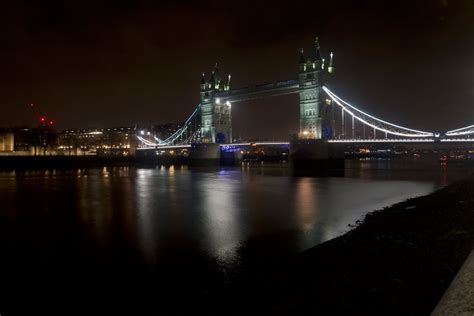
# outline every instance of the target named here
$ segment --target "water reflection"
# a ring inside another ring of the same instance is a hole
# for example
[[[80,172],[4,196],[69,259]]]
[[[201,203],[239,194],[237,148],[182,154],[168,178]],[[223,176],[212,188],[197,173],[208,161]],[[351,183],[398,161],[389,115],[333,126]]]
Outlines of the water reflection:
[[[415,171],[418,166],[408,172],[392,171],[385,162],[375,162],[380,169],[371,169],[371,162],[364,162],[347,171],[345,178],[292,178],[279,166],[267,169],[263,166],[212,170],[193,170],[183,167],[161,167],[149,169],[121,168],[39,171],[0,172],[1,237],[15,245],[20,240],[33,240],[43,257],[56,256],[58,242],[74,246],[69,251],[80,257],[85,253],[92,254],[90,258],[112,262],[118,257],[126,261],[144,261],[152,266],[173,257],[174,262],[192,262],[194,257],[203,254],[211,258],[217,258],[224,265],[235,265],[248,247],[253,248],[247,255],[258,256],[268,251],[285,253],[301,251],[342,234],[349,229],[348,225],[362,218],[366,212],[389,205],[413,196],[426,194],[443,185],[464,175],[466,171],[455,173],[449,169],[442,171],[438,169],[427,172]],[[391,162],[391,169],[397,164]]]
[[[148,169],[139,169],[136,173],[136,179],[135,183],[136,193],[136,203],[137,207],[136,211],[137,225],[138,238],[141,250],[148,262],[154,262],[156,259],[156,255],[155,251],[158,247],[159,238],[158,236],[159,230],[152,214],[155,208],[153,186],[153,175],[155,174],[154,170]]]
[[[112,202],[116,197],[111,194],[111,186],[108,169],[104,168],[101,173],[90,171],[94,181],[89,181],[88,177],[82,177],[78,179],[77,196],[77,201],[72,201],[77,203],[80,222],[86,227],[87,232],[95,235],[95,239],[100,245],[105,246],[110,238],[111,225],[112,219],[116,214],[112,206]],[[89,174],[85,170],[84,173]]]
[[[201,203],[198,207],[199,211],[204,214],[203,223],[203,231],[205,235],[206,244],[205,248],[213,254],[219,261],[228,262],[236,260],[237,247],[242,240],[245,233],[240,217],[244,215],[238,199],[244,198],[239,194],[241,182],[231,173],[222,170],[215,176],[211,174],[203,176],[200,181],[196,183],[202,197]]]
[[[318,240],[324,226],[321,226],[319,230],[314,230],[317,224],[317,222],[321,220],[321,215],[319,199],[322,197],[319,191],[323,185],[322,183],[314,183],[314,178],[299,178],[296,183],[295,190],[295,204],[294,208],[298,224],[301,231],[300,235],[299,250],[307,249],[309,245],[313,244],[315,240]]]
[[[315,191],[319,188],[314,183],[312,178],[299,178],[296,184],[296,189],[295,196],[296,194],[295,206],[295,210],[298,220],[300,228],[303,232],[305,232],[311,229],[315,226],[316,221],[319,214],[319,206],[316,199],[320,195]]]

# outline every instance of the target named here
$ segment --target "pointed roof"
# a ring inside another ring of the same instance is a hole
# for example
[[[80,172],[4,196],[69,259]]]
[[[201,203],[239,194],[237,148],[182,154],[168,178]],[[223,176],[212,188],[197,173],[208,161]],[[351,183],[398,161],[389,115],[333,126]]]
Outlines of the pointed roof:
[[[305,63],[304,53],[304,49],[302,48],[301,47],[299,58],[299,62],[300,64]]]
[[[315,39],[315,54],[314,58],[315,62],[317,60],[322,60],[320,48],[319,39],[317,36]]]
[[[213,69],[211,79],[212,82],[219,82],[221,79],[219,73],[218,65],[217,62],[216,62]]]
[[[214,69],[211,74],[210,81],[211,83],[215,83],[216,82],[215,78],[215,74]]]
[[[333,52],[331,52],[330,55],[330,60],[328,70],[329,73],[333,73],[334,72],[333,59]]]
[[[205,78],[205,74],[206,73],[202,72],[201,84],[205,84],[206,82]]]

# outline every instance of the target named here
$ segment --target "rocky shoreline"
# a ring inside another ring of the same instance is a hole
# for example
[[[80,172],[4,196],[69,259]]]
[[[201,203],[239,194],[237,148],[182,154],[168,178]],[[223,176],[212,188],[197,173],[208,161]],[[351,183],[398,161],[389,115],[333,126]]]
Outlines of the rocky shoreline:
[[[426,196],[411,199],[384,209],[370,213],[357,227],[344,235],[303,252],[295,261],[290,262],[292,272],[285,278],[288,283],[281,282],[279,297],[273,307],[274,314],[348,314],[381,315],[429,315],[436,305],[474,246],[474,177],[472,176]]]
[[[234,314],[241,315],[252,313],[268,315],[430,315],[474,246],[474,175],[426,196],[415,198],[368,214],[354,229],[339,237],[314,247],[294,257],[273,259],[269,258],[259,263],[253,262],[245,272],[234,276],[231,288],[219,298],[224,306],[233,305]],[[236,296],[240,304],[234,304]]]

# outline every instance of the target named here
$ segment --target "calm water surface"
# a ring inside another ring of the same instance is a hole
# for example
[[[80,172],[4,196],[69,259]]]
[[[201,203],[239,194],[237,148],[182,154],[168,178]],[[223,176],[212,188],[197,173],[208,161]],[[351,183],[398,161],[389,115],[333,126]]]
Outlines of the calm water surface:
[[[139,249],[142,256],[152,263],[159,258],[163,249],[178,247],[201,251],[230,265],[236,258],[239,248],[250,239],[287,235],[284,251],[301,251],[342,234],[354,223],[370,211],[416,196],[427,194],[465,174],[463,170],[398,170],[383,162],[357,163],[344,177],[291,177],[286,169],[277,166],[218,169],[190,169],[186,167],[128,168],[112,168],[66,171],[21,171],[0,173],[0,199],[3,219],[20,226],[29,224],[34,218],[46,230],[57,229],[52,225],[66,225],[83,226],[88,238],[100,244],[126,242],[127,246]],[[123,237],[117,240],[117,234]]]
[[[49,273],[64,269],[66,274],[75,269],[94,271],[114,267],[126,274],[134,273],[135,269],[150,271],[160,270],[167,266],[192,266],[193,273],[211,270],[239,269],[240,264],[260,258],[273,258],[302,251],[344,233],[366,213],[415,196],[425,195],[467,174],[463,168],[442,169],[437,165],[429,170],[410,162],[351,162],[344,177],[291,177],[287,169],[280,166],[259,166],[219,169],[191,169],[187,167],[119,168],[88,169],[64,171],[22,171],[0,172],[0,240],[4,257],[3,268],[28,271],[33,275],[36,268]]]

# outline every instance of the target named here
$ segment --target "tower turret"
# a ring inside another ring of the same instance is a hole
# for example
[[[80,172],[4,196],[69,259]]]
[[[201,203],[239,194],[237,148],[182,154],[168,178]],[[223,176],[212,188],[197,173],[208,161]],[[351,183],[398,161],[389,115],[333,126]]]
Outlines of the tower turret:
[[[301,72],[306,71],[306,60],[304,54],[304,50],[305,49],[301,48],[299,56],[299,71]]]
[[[320,48],[319,39],[317,36],[315,39],[315,52],[314,61],[319,61],[317,60],[321,61],[322,59]]]
[[[316,37],[315,40],[315,51],[312,60],[312,65],[314,69],[321,69],[322,65],[322,56],[318,37]]]
[[[212,88],[213,89],[215,85],[215,79],[214,72],[212,72],[211,75],[209,82],[210,84],[210,88]]]
[[[328,73],[333,74],[334,70],[333,59],[333,52],[331,52],[330,55],[330,59],[328,69]]]
[[[205,79],[205,74],[206,73],[202,72],[201,82],[200,85],[201,91],[203,91],[207,89],[207,83]]]
[[[212,87],[216,90],[221,90],[222,88],[222,84],[220,76],[217,61],[212,72],[211,79]]]
[[[225,91],[229,91],[231,88],[231,74],[229,74],[228,77],[227,83],[225,89]]]
[[[304,53],[304,49],[302,48],[301,47],[299,58],[299,63],[301,64],[305,63]]]

